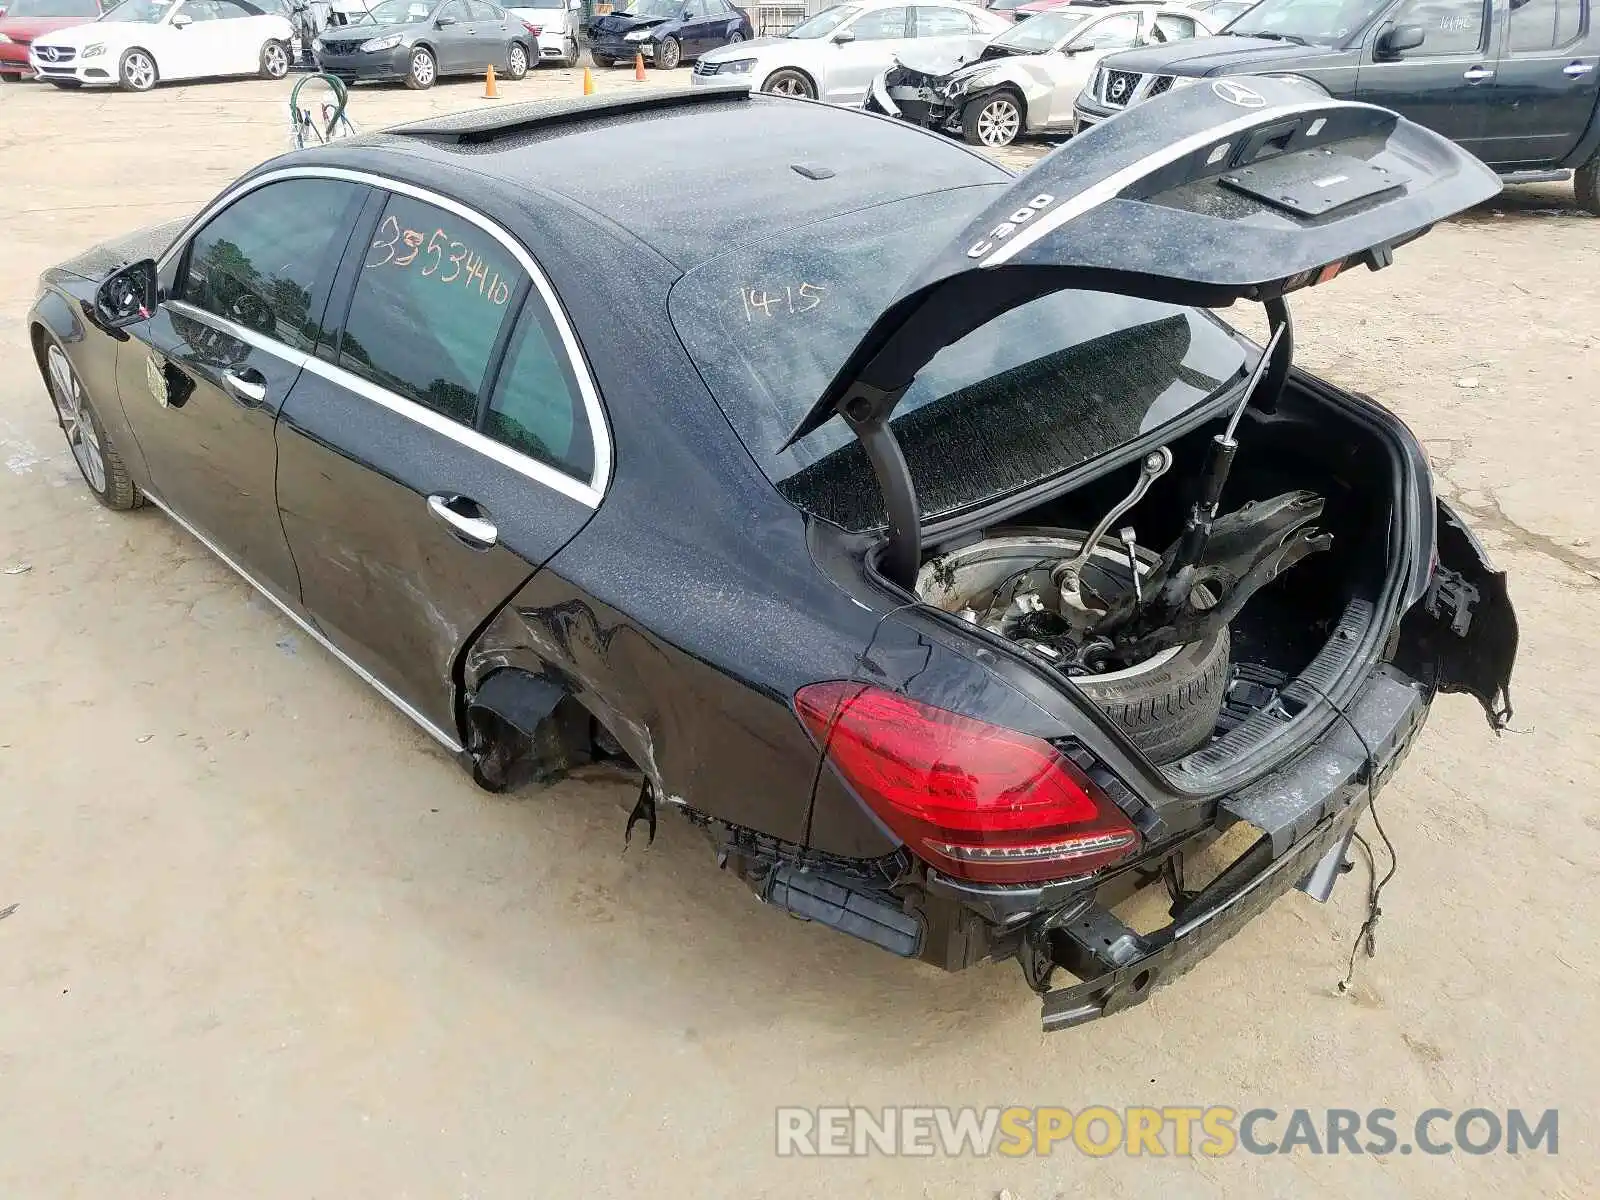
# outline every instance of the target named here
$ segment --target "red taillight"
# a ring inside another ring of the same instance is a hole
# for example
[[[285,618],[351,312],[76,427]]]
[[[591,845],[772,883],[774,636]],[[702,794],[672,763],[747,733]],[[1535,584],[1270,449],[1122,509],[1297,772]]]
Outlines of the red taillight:
[[[802,687],[795,696],[795,709],[831,762],[879,817],[921,858],[949,876],[985,883],[1021,883],[1087,874],[1129,855],[1140,837],[1125,815],[1071,762],[1044,740],[937,708],[867,684],[831,680]]]
[[[538,26],[523,22],[526,28],[531,35],[537,37],[542,34],[542,26]]]

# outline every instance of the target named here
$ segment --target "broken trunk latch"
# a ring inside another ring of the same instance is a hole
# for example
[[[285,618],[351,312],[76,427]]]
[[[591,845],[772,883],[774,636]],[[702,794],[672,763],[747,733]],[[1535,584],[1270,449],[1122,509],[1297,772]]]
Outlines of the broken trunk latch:
[[[1466,637],[1471,627],[1473,610],[1479,598],[1479,590],[1459,573],[1441,565],[1437,567],[1424,602],[1425,610],[1431,615],[1439,619],[1449,618],[1450,628],[1459,637]]]

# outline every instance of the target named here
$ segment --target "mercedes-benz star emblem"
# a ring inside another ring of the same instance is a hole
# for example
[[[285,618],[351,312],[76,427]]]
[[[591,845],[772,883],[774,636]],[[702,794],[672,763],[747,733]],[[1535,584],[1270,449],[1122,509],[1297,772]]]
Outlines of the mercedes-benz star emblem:
[[[56,61],[59,53],[56,47],[52,46],[48,46],[41,49],[40,56],[48,61]]]
[[[1215,95],[1232,104],[1247,108],[1259,108],[1264,106],[1266,101],[1259,93],[1241,84],[1226,79],[1213,82],[1212,89]]]

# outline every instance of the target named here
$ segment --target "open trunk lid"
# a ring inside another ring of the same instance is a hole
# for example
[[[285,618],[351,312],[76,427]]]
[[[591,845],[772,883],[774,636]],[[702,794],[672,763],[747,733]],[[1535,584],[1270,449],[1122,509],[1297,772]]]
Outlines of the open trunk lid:
[[[1247,84],[1225,78],[1150,101],[1078,136],[1040,161],[933,258],[874,322],[785,444],[792,445],[840,413],[861,439],[885,498],[891,542],[881,564],[888,579],[909,588],[918,566],[920,517],[911,481],[887,421],[916,375],[940,350],[1011,309],[1067,288],[1090,289],[1191,306],[1224,307],[1239,299],[1274,302],[1290,291],[1329,280],[1351,265],[1386,266],[1394,249],[1439,221],[1498,193],[1500,182],[1488,168],[1451,142],[1383,108],[1332,100],[1296,81],[1252,77]]]

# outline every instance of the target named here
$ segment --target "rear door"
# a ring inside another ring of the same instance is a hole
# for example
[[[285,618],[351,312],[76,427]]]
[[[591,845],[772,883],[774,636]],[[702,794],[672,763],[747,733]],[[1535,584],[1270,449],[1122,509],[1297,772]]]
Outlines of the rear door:
[[[298,608],[299,584],[274,503],[276,463],[274,424],[314,344],[335,271],[367,189],[358,184],[332,179],[287,179],[254,188],[204,221],[162,266],[164,302],[118,351],[119,393],[161,502],[280,601]]]
[[[1450,139],[1483,158],[1490,108],[1494,101],[1498,48],[1489,16],[1495,0],[1404,0],[1367,34],[1354,99],[1388,108]],[[1425,36],[1422,45],[1389,57],[1377,43],[1387,30],[1403,25],[1417,25]]]
[[[1591,0],[1512,0],[1481,157],[1505,168],[1555,166],[1574,148],[1600,101],[1600,55],[1595,52],[1593,38],[1586,43],[1584,32],[1589,28]]]
[[[334,289],[328,324],[341,326],[321,343],[284,410],[279,427],[278,500],[283,529],[299,567],[304,606],[330,640],[444,741],[458,738],[455,662],[468,637],[543,563],[582,528],[600,501],[609,472],[609,441],[591,380],[555,296],[527,252],[490,222],[450,200],[395,184],[357,236],[365,253],[348,255]]]

